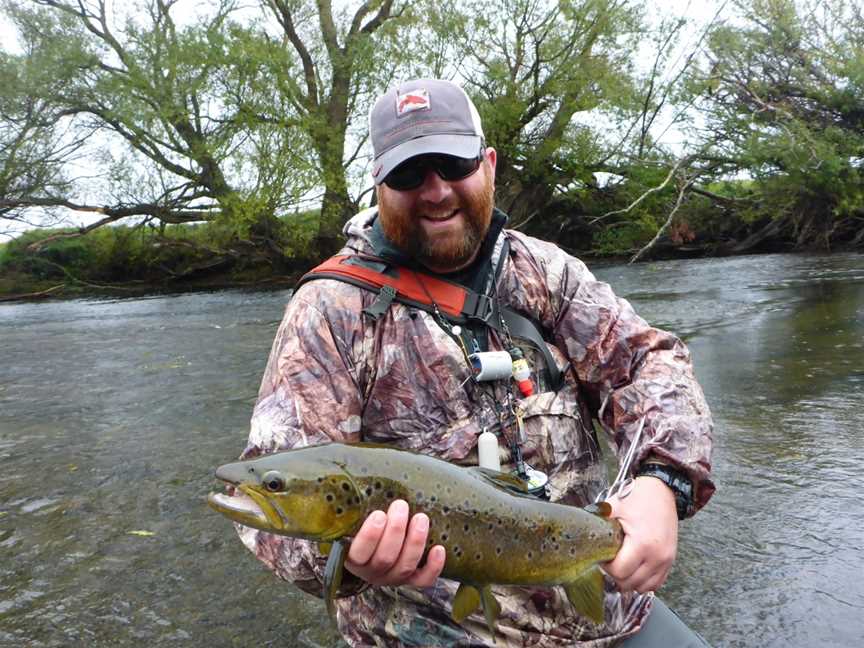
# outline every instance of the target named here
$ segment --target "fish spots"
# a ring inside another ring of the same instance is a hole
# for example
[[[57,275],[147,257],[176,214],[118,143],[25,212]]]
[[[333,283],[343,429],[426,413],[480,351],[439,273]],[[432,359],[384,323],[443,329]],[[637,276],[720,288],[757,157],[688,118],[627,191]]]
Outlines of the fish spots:
[[[496,546],[495,552],[497,556],[500,556],[503,552],[503,550],[501,546]]]
[[[534,555],[534,552],[530,550],[527,553],[527,558],[529,559],[533,559]]]
[[[337,516],[341,516],[344,512],[344,511],[343,507],[337,507],[335,510],[335,512]]]
[[[371,486],[367,486],[364,491],[367,497],[372,495],[373,489]]]
[[[385,495],[387,499],[393,499],[395,496],[395,494],[393,490],[391,489],[386,491]]]
[[[470,531],[470,525],[467,523],[466,522],[463,526],[463,531],[467,533]]]
[[[346,482],[342,482],[341,487],[343,491],[348,492],[350,489],[350,485]]]
[[[377,491],[382,489],[383,487],[382,482],[380,481],[376,481],[374,484],[374,489]]]
[[[333,494],[331,493],[327,493],[325,497],[326,501],[329,502],[333,502],[335,498]]]
[[[482,559],[482,555],[480,552],[476,552],[478,553],[475,553],[474,560],[478,562]]]
[[[446,532],[441,534],[441,540],[442,542],[446,542],[449,536]]]

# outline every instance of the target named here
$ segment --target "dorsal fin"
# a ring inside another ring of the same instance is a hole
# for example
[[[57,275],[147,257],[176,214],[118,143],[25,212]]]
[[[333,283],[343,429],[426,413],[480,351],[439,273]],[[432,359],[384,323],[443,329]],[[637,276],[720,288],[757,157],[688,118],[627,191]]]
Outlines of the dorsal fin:
[[[473,466],[467,469],[494,486],[507,492],[524,495],[529,493],[529,487],[526,481],[515,475],[481,467]]]

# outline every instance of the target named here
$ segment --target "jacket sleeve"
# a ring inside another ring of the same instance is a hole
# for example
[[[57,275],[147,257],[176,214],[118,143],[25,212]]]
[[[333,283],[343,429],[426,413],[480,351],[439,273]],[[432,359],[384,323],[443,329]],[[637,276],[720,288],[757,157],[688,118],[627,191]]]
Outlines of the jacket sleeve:
[[[357,297],[345,289],[346,285],[324,280],[317,280],[299,288],[288,305],[274,341],[252,417],[248,442],[241,459],[304,446],[332,442],[354,442],[359,440],[362,405],[361,388],[362,379],[355,358],[362,348],[363,327],[359,317],[362,306],[350,302]],[[272,534],[237,524],[237,529],[242,542],[269,568],[280,577],[317,596],[322,596],[322,575],[326,559],[312,542]],[[340,595],[349,595],[361,590],[361,581],[347,574]]]
[[[649,456],[657,457],[685,472],[694,484],[694,503],[697,510],[705,505],[715,490],[710,474],[713,425],[710,412],[701,388],[695,378],[687,348],[676,336],[648,325],[625,300],[616,297],[607,284],[597,281],[583,263],[559,252],[547,268],[553,304],[552,314],[556,345],[566,350],[581,386],[613,443],[620,462],[642,426],[630,471],[634,470]]]

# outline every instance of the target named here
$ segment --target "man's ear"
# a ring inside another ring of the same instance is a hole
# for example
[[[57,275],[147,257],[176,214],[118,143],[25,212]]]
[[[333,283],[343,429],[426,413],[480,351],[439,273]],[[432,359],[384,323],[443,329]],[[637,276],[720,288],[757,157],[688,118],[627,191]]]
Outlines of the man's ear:
[[[497,154],[496,150],[492,147],[486,147],[485,152],[485,157],[489,164],[491,169],[491,178],[494,184],[495,177],[497,158]]]

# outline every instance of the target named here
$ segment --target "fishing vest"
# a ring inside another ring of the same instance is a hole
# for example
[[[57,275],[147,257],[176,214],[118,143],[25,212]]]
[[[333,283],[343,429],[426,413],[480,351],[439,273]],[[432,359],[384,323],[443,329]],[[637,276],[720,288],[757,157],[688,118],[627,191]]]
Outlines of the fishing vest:
[[[494,329],[500,334],[505,325],[511,335],[524,340],[537,349],[543,356],[552,390],[557,391],[562,384],[563,376],[540,331],[533,321],[506,306],[499,306],[496,300],[455,283],[401,266],[395,266],[376,256],[360,254],[333,256],[301,277],[296,288],[314,279],[331,279],[345,282],[377,294],[375,301],[362,312],[376,321],[396,302],[434,314],[439,314],[454,324],[479,323]]]

